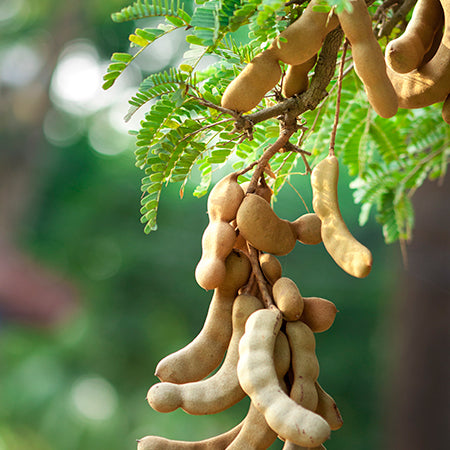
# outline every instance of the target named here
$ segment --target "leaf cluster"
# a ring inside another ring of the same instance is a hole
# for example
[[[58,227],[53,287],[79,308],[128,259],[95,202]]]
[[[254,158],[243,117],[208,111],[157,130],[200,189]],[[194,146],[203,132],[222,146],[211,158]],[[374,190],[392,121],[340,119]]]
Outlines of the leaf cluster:
[[[181,183],[181,196],[189,179],[196,180],[195,196],[207,194],[214,170],[230,160],[234,170],[243,169],[258,159],[266,148],[279,136],[279,124],[274,118],[254,125],[251,136],[236,132],[233,126],[234,118],[220,110],[220,100],[226,87],[252,58],[271,43],[274,37],[300,15],[307,3],[288,6],[281,0],[198,0],[187,8],[178,0],[140,0],[112,15],[114,22],[135,21],[159,16],[165,20],[156,28],[138,28],[129,36],[130,53],[113,53],[103,88],[108,89],[139,54],[163,36],[179,29],[183,30],[189,47],[178,67],[148,75],[141,83],[136,94],[129,100],[130,108],[124,120],[128,120],[139,110],[147,110],[136,132],[136,165],[145,172],[142,182],[141,214],[146,233],[157,229],[157,211],[163,188],[170,182]],[[438,178],[445,175],[449,154],[450,131],[440,118],[439,109],[431,107],[415,111],[402,111],[390,120],[379,118],[368,105],[362,85],[351,71],[344,81],[341,103],[341,114],[336,141],[336,152],[353,179],[354,200],[361,205],[360,224],[364,225],[373,211],[381,225],[387,243],[410,239],[415,216],[410,197],[426,178]],[[336,89],[333,81],[329,88],[329,95],[316,110],[307,112],[300,118],[308,131],[300,136],[298,144],[313,155],[313,163],[327,151],[336,108]],[[292,176],[305,171],[299,152],[278,153],[270,162],[274,196]],[[320,8],[348,9],[349,2],[345,0],[326,0]],[[278,87],[260,103],[260,109],[269,106],[280,99],[280,91]],[[214,58],[214,62],[204,69],[199,69],[201,60],[207,55]]]

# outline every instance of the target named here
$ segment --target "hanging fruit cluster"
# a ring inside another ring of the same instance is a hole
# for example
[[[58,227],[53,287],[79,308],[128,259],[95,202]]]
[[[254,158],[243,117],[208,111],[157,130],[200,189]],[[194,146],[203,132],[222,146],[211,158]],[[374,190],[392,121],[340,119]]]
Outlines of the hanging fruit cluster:
[[[322,448],[332,431],[340,428],[343,422],[334,400],[318,384],[319,364],[315,352],[315,333],[327,331],[334,322],[337,309],[332,302],[319,297],[303,297],[294,281],[282,275],[281,264],[275,255],[285,255],[293,250],[297,241],[307,244],[322,243],[338,265],[353,276],[366,277],[372,266],[371,252],[350,234],[341,216],[337,196],[338,164],[335,156],[328,156],[315,167],[312,173],[313,203],[314,213],[305,214],[292,222],[279,218],[270,205],[271,189],[261,177],[253,190],[248,184],[238,184],[238,173],[229,174],[217,183],[209,195],[207,206],[210,221],[202,236],[202,256],[196,268],[195,277],[201,288],[214,291],[203,328],[194,340],[185,347],[161,360],[157,366],[155,374],[161,381],[148,389],[147,400],[155,411],[167,413],[179,408],[193,415],[214,414],[229,408],[248,395],[251,401],[248,413],[241,423],[224,434],[198,442],[176,441],[156,436],[147,436],[139,440],[138,450],[171,448],[258,449],[268,448],[278,437],[283,440],[285,449]],[[254,192],[245,192],[247,187]]]

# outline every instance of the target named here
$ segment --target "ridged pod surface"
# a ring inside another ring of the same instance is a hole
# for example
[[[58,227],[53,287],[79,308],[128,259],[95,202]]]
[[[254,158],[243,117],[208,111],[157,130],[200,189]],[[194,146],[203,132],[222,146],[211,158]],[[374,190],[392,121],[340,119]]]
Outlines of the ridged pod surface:
[[[232,252],[226,260],[226,276],[224,281],[214,292],[203,328],[193,341],[183,348],[167,356],[160,361],[156,368],[155,374],[160,380],[175,383],[183,383],[200,380],[209,374],[219,365],[223,358],[232,334],[232,308],[238,289],[246,283],[250,274],[250,263],[247,257],[241,253]]]
[[[342,217],[339,206],[337,190],[339,171],[338,159],[334,156],[328,156],[315,166],[311,175],[311,182],[313,194],[313,209],[322,221],[321,232],[323,243],[326,249],[335,262],[344,270],[351,275],[360,278],[366,277],[370,272],[372,265],[372,254],[367,248],[355,239],[348,229]]]
[[[259,196],[254,194],[247,194],[237,212],[236,220],[239,231],[249,243],[259,250],[276,255],[284,255],[290,252],[294,248],[296,241],[289,222],[278,217],[271,207],[269,203]]]
[[[227,448],[227,450],[258,449],[266,449],[276,440],[277,434],[270,428],[263,415],[251,401],[248,413],[244,421],[242,428],[237,436]],[[280,382],[284,386],[283,378],[289,369],[291,358],[291,354],[288,340],[285,334],[280,331],[277,335],[273,357],[277,376]]]
[[[240,342],[239,349],[238,377],[242,387],[256,407],[264,416],[267,423],[279,436],[296,444],[311,447],[321,445],[329,436],[331,431],[327,422],[321,417],[298,404],[287,395],[280,386],[275,369],[273,358],[275,340],[282,323],[281,313],[271,309],[264,309],[254,312],[247,321],[245,333]]]

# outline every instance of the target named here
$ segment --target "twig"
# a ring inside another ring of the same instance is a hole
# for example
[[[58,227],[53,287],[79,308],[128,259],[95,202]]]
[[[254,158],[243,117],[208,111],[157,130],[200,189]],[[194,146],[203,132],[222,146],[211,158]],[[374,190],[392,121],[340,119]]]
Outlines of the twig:
[[[190,95],[190,99],[196,100],[201,104],[205,106],[216,110],[229,115],[233,116],[234,119],[237,120],[240,118],[240,114],[233,110],[231,110],[215,104],[200,97],[194,96],[195,95]]]
[[[398,23],[405,19],[410,10],[415,6],[417,0],[405,0],[403,3],[392,16],[389,20],[387,20],[383,26],[378,34],[378,39],[385,36],[389,36],[395,27]]]
[[[251,244],[247,243],[249,251],[249,259],[252,267],[252,271],[256,279],[262,299],[265,308],[272,309],[277,309],[274,303],[271,295],[268,290],[267,283],[261,270],[259,263],[258,252]]]
[[[342,87],[343,73],[345,57],[348,44],[347,38],[344,42],[341,60],[339,69],[338,86],[335,115],[332,132],[330,138],[329,155],[334,157],[335,151],[335,142],[338,124],[339,120],[340,104]]]

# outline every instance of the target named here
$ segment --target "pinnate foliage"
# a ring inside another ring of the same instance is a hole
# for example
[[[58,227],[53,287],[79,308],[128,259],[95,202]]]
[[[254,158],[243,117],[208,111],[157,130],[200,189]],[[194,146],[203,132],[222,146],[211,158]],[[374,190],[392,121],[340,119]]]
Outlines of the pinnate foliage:
[[[181,196],[192,173],[198,181],[193,195],[201,196],[208,192],[214,170],[230,160],[234,170],[243,169],[260,157],[266,147],[278,137],[279,127],[275,118],[254,125],[251,140],[234,131],[232,118],[211,106],[218,105],[226,87],[253,57],[270,44],[274,37],[300,14],[305,5],[285,7],[285,2],[278,0],[198,0],[186,7],[177,0],[139,0],[111,16],[115,22],[136,21],[159,16],[162,21],[157,28],[137,28],[129,37],[130,53],[114,53],[104,78],[107,90],[139,54],[163,36],[176,30],[184,30],[187,49],[179,66],[148,75],[129,101],[130,106],[124,120],[129,120],[138,110],[146,112],[136,132],[136,165],[143,170],[141,207],[142,221],[147,233],[157,228],[157,213],[162,191],[169,182],[179,183]],[[401,110],[392,119],[381,119],[369,106],[362,85],[351,71],[344,79],[341,100],[341,111],[336,143],[336,154],[352,178],[351,186],[355,202],[361,205],[360,226],[364,225],[372,212],[381,225],[387,243],[410,239],[414,222],[412,195],[427,178],[436,179],[445,175],[450,151],[450,128],[441,120],[439,108],[434,106],[412,111]],[[300,142],[301,148],[311,153],[307,160],[312,166],[326,155],[336,108],[336,87],[333,80],[327,97],[315,110],[306,112],[301,119],[304,126]],[[272,173],[271,186],[276,195],[286,182],[305,172],[304,160],[298,152],[276,154],[269,163]],[[263,100],[258,108],[270,107],[279,97],[279,88],[276,96],[273,92]],[[215,62],[203,69],[198,69],[204,56],[212,56]],[[339,9],[348,7],[346,0],[333,1],[328,3]]]

